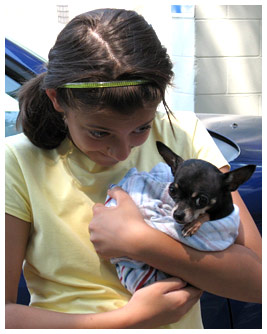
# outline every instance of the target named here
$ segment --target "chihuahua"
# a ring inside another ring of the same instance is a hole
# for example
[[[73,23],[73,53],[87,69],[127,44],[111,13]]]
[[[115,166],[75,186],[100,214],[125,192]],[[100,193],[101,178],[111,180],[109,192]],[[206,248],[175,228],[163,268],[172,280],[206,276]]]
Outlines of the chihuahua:
[[[237,190],[237,188],[251,177],[256,167],[255,165],[248,165],[226,173],[222,173],[217,167],[206,161],[198,159],[194,159],[184,160],[164,144],[160,142],[156,142],[159,153],[170,167],[175,180],[169,185],[169,194],[174,201],[175,205],[172,214],[177,223],[183,224],[182,233],[184,237],[191,236],[196,233],[202,224],[206,221],[219,219],[228,216],[234,209],[231,192]]]

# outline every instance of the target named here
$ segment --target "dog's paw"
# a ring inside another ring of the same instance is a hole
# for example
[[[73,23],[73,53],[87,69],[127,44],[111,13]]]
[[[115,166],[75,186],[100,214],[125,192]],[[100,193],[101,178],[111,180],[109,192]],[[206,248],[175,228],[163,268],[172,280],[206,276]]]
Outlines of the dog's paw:
[[[184,226],[182,229],[182,233],[183,237],[190,237],[196,233],[201,226],[203,224],[200,222],[194,222],[196,221],[189,223],[185,225]]]

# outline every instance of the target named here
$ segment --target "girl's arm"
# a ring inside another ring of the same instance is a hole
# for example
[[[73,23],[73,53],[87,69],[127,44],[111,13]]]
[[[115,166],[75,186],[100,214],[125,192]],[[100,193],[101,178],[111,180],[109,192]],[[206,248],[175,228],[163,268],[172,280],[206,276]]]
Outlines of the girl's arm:
[[[16,304],[18,286],[21,272],[22,264],[25,254],[30,228],[30,224],[12,216],[6,215],[6,300],[6,328],[110,328],[153,328],[178,321],[200,298],[201,291],[192,287],[184,287],[186,283],[175,278],[156,283],[135,293],[127,305],[119,309],[105,313],[91,314],[72,314],[62,313]]]
[[[94,208],[94,217],[89,226],[92,241],[98,253],[105,257],[115,257],[126,256],[143,262],[182,279],[203,290],[222,296],[249,302],[261,302],[261,238],[252,219],[248,218],[241,205],[240,209],[242,222],[240,226],[240,235],[236,243],[224,251],[216,252],[201,252],[180,243],[163,233],[148,226],[144,221],[135,204],[128,194],[118,188],[113,188],[108,194],[117,200],[117,206],[107,208],[100,204],[96,204]]]

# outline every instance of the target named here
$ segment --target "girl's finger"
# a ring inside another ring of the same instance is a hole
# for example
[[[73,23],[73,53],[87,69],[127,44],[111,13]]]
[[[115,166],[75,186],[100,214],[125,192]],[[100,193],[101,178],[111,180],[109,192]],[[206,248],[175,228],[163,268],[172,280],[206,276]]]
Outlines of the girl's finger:
[[[95,214],[99,211],[99,210],[104,208],[105,206],[101,203],[97,203],[93,206],[92,210],[94,215]]]
[[[129,197],[129,195],[121,188],[118,186],[108,190],[108,195],[114,199],[115,199],[118,205],[125,199]]]
[[[179,278],[173,277],[171,277],[164,280],[160,281],[159,281],[153,284],[157,284],[160,286],[158,287],[162,293],[167,293],[184,288],[187,284],[187,283]]]

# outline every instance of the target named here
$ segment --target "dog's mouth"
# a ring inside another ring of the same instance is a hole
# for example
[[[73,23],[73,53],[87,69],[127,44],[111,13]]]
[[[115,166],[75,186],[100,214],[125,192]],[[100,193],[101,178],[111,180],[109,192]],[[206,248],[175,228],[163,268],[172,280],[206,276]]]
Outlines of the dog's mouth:
[[[183,225],[187,223],[182,219],[179,219],[174,215],[173,217],[178,224]]]
[[[192,221],[193,220],[193,216],[191,210],[189,209],[182,210],[176,209],[177,210],[173,210],[173,217],[177,223],[178,223],[182,225],[186,224]]]
[[[178,224],[183,225],[190,223],[197,219],[198,219],[198,217],[206,212],[206,208],[199,210],[197,210],[195,211],[190,208],[186,208],[182,210],[177,209],[179,208],[174,208],[172,213],[173,217]]]

